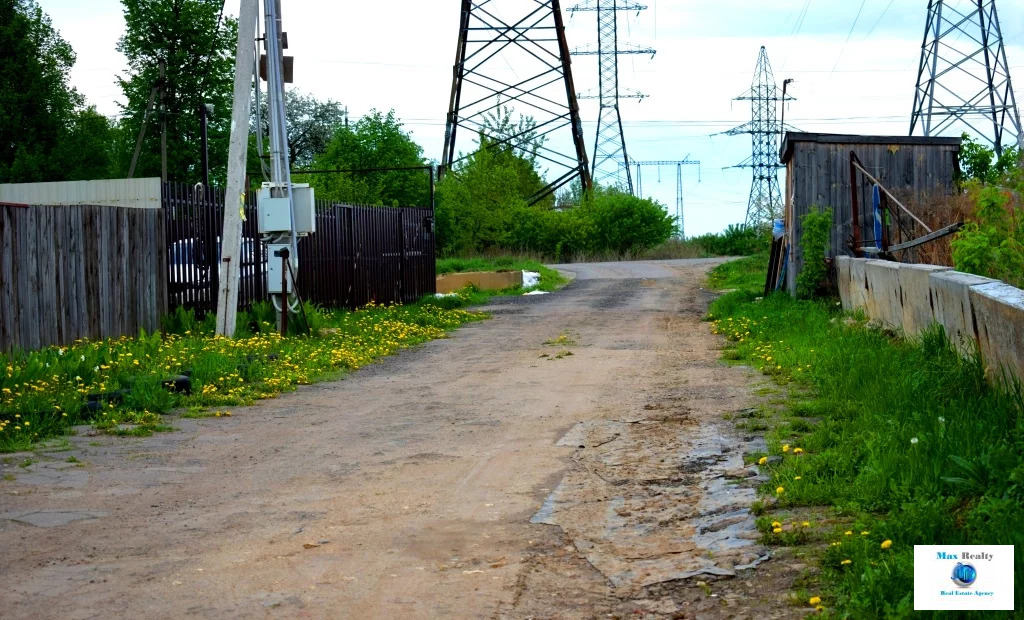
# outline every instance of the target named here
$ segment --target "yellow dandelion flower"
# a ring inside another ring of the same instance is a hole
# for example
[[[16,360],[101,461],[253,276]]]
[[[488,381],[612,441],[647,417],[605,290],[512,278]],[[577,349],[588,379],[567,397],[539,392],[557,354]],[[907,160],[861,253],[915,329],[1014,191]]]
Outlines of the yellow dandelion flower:
[[[881,543],[880,547],[883,549],[889,549],[892,545],[892,541],[888,539],[887,539]]]
[[[780,486],[776,488],[776,494],[779,495],[783,494],[785,490],[784,487]]]
[[[806,527],[810,527],[810,522],[808,521],[803,521],[801,525],[806,528]]]
[[[771,525],[773,528],[777,528],[781,527],[781,523],[777,521],[773,521]]]
[[[852,563],[852,560],[848,559],[845,559],[841,561],[841,565],[848,565]]]
[[[805,451],[801,448],[798,447],[793,449],[794,454],[800,454],[804,452]]]
[[[852,536],[853,532],[849,530],[844,532],[844,535],[848,536]]]
[[[778,534],[782,533],[782,531],[783,531],[781,527],[777,527],[773,528],[773,533]]]
[[[758,464],[760,465],[764,465],[766,464],[768,459],[767,456],[763,456],[758,460]]]
[[[782,447],[782,452],[786,453],[789,452],[790,448],[790,445],[788,444],[784,444]]]
[[[815,606],[820,604],[822,599],[818,596],[814,596],[809,599],[809,603],[811,606]]]

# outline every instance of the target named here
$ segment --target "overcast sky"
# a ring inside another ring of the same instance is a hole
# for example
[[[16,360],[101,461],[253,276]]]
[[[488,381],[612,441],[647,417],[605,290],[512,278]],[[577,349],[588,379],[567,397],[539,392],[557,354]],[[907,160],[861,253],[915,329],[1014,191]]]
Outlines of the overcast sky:
[[[907,134],[927,5],[920,0],[827,0],[649,0],[645,11],[620,15],[619,41],[657,48],[655,57],[626,55],[620,59],[620,86],[647,94],[643,101],[626,100],[620,105],[631,159],[700,159],[700,183],[695,165],[683,169],[687,236],[716,231],[744,219],[750,184],[750,169],[722,169],[750,156],[750,137],[713,135],[750,120],[749,103],[731,100],[749,88],[760,45],[765,45],[778,83],[792,77],[790,92],[797,100],[789,104],[785,120],[805,131],[899,135]],[[459,19],[457,0],[384,0],[377,2],[342,2],[322,0],[283,0],[283,18],[296,68],[294,88],[346,104],[355,118],[372,109],[394,109],[430,158],[440,159]],[[38,0],[79,56],[71,81],[103,114],[116,115],[121,94],[113,77],[124,70],[124,58],[114,50],[124,24],[119,0]],[[1005,0],[998,4],[1007,54],[1019,100],[1024,91],[1024,2]],[[643,170],[643,190],[675,210],[675,169]],[[570,47],[596,45],[596,20],[593,12],[565,16]],[[598,72],[593,57],[576,57],[572,66],[578,91],[595,90]],[[595,101],[581,101],[588,153],[593,147],[597,106]],[[237,0],[228,0],[228,13],[237,13]]]

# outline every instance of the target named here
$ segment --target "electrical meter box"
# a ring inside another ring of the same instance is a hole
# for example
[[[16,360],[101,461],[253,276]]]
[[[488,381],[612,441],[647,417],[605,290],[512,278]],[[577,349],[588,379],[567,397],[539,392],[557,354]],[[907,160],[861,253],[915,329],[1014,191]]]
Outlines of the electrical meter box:
[[[287,279],[289,291],[282,291],[282,273],[286,268],[280,254],[282,249],[290,249],[289,244],[267,244],[267,287],[268,293],[274,294],[290,293],[292,286],[290,274]],[[295,270],[294,256],[288,259],[292,264],[292,269]]]
[[[271,183],[264,183],[258,194],[257,200],[258,222],[259,233],[287,232],[291,230],[291,218],[289,212],[289,198],[271,197]],[[298,236],[305,236],[316,232],[316,226],[314,189],[307,184],[292,184],[292,201],[294,205],[295,229]]]

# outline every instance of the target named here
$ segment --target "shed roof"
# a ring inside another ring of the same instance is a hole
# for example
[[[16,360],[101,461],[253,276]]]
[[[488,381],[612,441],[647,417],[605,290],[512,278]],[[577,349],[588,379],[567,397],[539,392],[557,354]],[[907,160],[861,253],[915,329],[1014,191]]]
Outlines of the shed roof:
[[[787,132],[783,140],[781,161],[786,164],[792,155],[794,144],[798,142],[805,142],[860,145],[874,144],[891,145],[895,144],[904,145],[961,146],[962,138],[958,137],[890,136],[873,136],[849,134],[812,133],[798,132]]]

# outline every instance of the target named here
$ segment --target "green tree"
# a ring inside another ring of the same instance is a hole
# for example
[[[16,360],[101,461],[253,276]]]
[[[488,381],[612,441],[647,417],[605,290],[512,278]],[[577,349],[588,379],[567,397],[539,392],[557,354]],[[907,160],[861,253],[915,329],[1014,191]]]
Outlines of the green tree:
[[[461,155],[437,186],[436,226],[438,243],[442,254],[461,254],[477,252],[490,248],[499,248],[555,252],[558,241],[552,232],[559,218],[545,215],[554,205],[554,197],[550,196],[532,207],[527,203],[546,185],[537,165],[537,155],[544,142],[544,137],[538,135],[532,117],[522,117],[513,122],[511,108],[503,106],[484,117],[477,139],[477,148],[472,154]]]
[[[962,143],[959,158],[962,177],[965,181],[975,180],[985,183],[994,183],[1016,167],[1021,160],[1021,152],[1015,147],[1006,148],[997,158],[994,150],[971,138],[968,134],[964,133],[962,137]]]
[[[49,18],[34,0],[0,0],[0,182],[25,182],[63,179],[61,165],[51,159],[51,152],[61,144],[75,111],[84,102],[80,94],[68,85],[68,74],[76,59],[72,48],[53,28]]]
[[[285,96],[285,109],[289,154],[289,160],[293,168],[307,168],[312,164],[315,158],[325,152],[336,132],[345,125],[347,113],[345,107],[339,103],[330,99],[322,101],[311,95],[304,94],[294,89],[287,89]],[[263,95],[261,99],[260,111],[261,115],[261,130],[265,136],[269,135],[267,96]],[[252,132],[257,131],[254,106],[250,127]]]
[[[616,188],[597,188],[582,207],[583,214],[592,224],[594,230],[591,245],[598,250],[615,252],[620,258],[641,252],[664,242],[677,231],[675,217],[668,214],[664,206],[651,199],[640,198]]]
[[[481,148],[448,172],[437,186],[436,227],[438,241],[443,254],[463,254],[505,245],[510,221],[514,214],[527,208],[527,203],[522,193],[519,162],[502,151]],[[486,146],[489,140],[481,134],[480,143]]]
[[[71,117],[61,141],[51,153],[51,163],[60,168],[62,180],[85,180],[109,178],[116,173],[113,164],[116,139],[116,129],[109,119],[96,111],[95,107],[88,107],[76,111]]]
[[[425,166],[422,149],[404,129],[392,110],[386,114],[374,110],[350,126],[338,126],[324,152],[313,158],[313,167],[317,169],[358,170]],[[398,171],[381,170],[367,173],[338,173],[303,176],[296,175],[296,181],[308,182],[316,189],[317,197],[344,202],[392,206],[425,206],[429,204],[429,179],[425,170]]]
[[[212,177],[225,177],[234,73],[234,50],[237,34],[237,21],[222,16],[222,0],[123,0],[126,31],[116,46],[126,57],[129,69],[128,75],[118,80],[126,100],[117,150],[121,172],[127,172],[152,87],[158,82],[159,59],[166,60],[166,69],[162,95],[150,120],[135,176],[159,176],[161,169],[160,126],[163,120],[167,126],[168,179],[190,182],[201,180],[200,106],[212,103],[214,111],[208,122],[210,164]]]

